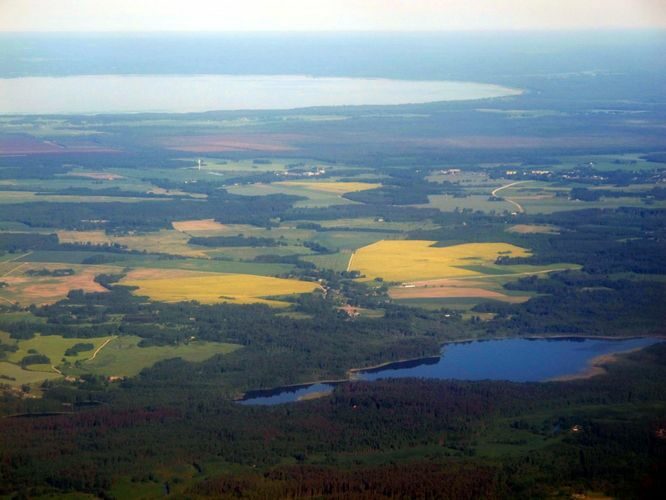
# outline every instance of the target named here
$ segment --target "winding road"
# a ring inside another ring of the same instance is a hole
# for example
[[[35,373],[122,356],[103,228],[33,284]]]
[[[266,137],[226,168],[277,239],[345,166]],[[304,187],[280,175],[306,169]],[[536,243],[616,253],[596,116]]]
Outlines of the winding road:
[[[496,197],[498,193],[502,190],[506,189],[519,184],[525,183],[530,181],[518,181],[499,187],[495,189],[491,192],[491,196]],[[518,213],[524,213],[525,211],[523,207],[517,202],[509,198],[504,197],[503,199],[513,205],[517,208]]]

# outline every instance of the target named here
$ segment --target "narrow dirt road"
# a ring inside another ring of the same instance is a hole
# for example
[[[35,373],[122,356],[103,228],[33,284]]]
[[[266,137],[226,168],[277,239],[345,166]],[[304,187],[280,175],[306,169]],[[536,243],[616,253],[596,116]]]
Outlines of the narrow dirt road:
[[[98,353],[111,341],[117,337],[112,337],[108,339],[101,345],[101,346],[97,348],[93,354],[87,361],[91,361],[94,360]]]
[[[351,270],[352,263],[355,253],[356,252],[352,252],[352,253],[350,256],[347,267],[347,272],[350,272]]]
[[[517,181],[512,183],[499,187],[495,189],[491,192],[491,196],[496,197],[500,191],[513,186],[524,183],[529,182],[530,181]],[[504,197],[503,199],[513,205],[517,208],[518,213],[523,213],[525,212],[524,208],[520,204],[509,198]]]
[[[22,263],[5,272],[2,276],[2,277],[6,277],[7,276],[16,270],[28,264],[29,263]],[[21,255],[20,255],[12,259],[5,261],[2,262],[2,264],[6,263],[13,262],[20,259],[30,255],[32,253],[31,251]]]

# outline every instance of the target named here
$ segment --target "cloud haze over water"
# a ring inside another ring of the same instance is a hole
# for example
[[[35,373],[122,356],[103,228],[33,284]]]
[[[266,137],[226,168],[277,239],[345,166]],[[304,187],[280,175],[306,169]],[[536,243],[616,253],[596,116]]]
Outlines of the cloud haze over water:
[[[666,28],[666,0],[186,0],[0,0],[0,32],[43,31],[318,31],[361,31],[384,30],[422,31],[457,30],[534,30],[628,28]]]

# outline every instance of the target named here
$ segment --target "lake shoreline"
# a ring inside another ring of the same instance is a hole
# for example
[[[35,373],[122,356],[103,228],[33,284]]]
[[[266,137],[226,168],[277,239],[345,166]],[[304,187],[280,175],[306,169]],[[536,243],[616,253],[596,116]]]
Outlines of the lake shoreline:
[[[318,384],[336,385],[361,380],[355,377],[355,374],[385,368],[391,365],[412,362],[432,360],[442,358],[441,349],[449,345],[476,342],[511,340],[601,340],[616,341],[650,338],[666,340],[666,335],[658,335],[642,336],[638,335],[616,336],[594,336],[575,334],[548,335],[544,334],[521,337],[512,336],[481,338],[475,337],[446,341],[440,344],[440,354],[438,355],[399,359],[359,368],[351,368],[347,370],[347,378],[320,380],[277,386],[273,388],[250,390],[232,400],[236,402],[246,401],[256,394],[278,391],[282,392],[292,389],[296,390]],[[582,379],[607,373],[606,369],[599,365],[618,361],[617,356],[638,351],[644,348],[637,348],[610,354],[603,354],[590,359],[589,365],[584,371],[560,376],[542,381],[543,382],[564,382]],[[320,398],[331,393],[330,392],[321,394]],[[299,399],[300,402],[308,399]]]
[[[107,114],[114,115],[152,113],[177,114],[219,112],[287,111],[297,109],[328,107],[417,105],[444,102],[478,101],[519,96],[526,90],[494,83],[454,80],[403,79],[380,77],[314,76],[303,74],[271,74],[267,75],[237,74],[113,74],[68,75],[55,77],[33,76],[0,78],[0,115],[86,115]],[[174,91],[178,93],[179,99],[173,100]]]
[[[577,373],[555,377],[546,381],[547,382],[565,382],[588,379],[599,375],[603,375],[608,373],[607,365],[619,362],[621,356],[642,350],[644,348],[636,348],[609,354],[605,354],[597,356],[589,360],[588,365],[585,369]]]

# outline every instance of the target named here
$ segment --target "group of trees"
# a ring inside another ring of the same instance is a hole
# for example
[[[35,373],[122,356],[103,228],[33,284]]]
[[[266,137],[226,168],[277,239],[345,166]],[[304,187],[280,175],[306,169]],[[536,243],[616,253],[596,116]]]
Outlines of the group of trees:
[[[666,312],[663,308],[663,299],[666,295],[666,284],[659,281],[642,281],[610,279],[606,277],[573,272],[553,274],[549,279],[527,278],[505,285],[508,289],[534,292],[539,295],[522,304],[510,304],[498,302],[485,302],[474,307],[475,312],[492,312],[496,316],[490,321],[483,325],[489,333],[513,335],[564,334],[615,336],[640,336],[663,335],[666,322]]]
[[[566,383],[535,384],[412,380],[405,379],[341,384],[329,398],[296,404],[271,407],[248,407],[211,396],[216,390],[210,385],[191,391],[181,382],[170,382],[173,391],[146,391],[139,383],[114,392],[90,389],[89,398],[111,402],[71,414],[0,419],[0,493],[19,491],[32,494],[80,491],[106,495],[116,477],[132,477],[135,482],[154,481],[176,490],[185,480],[187,493],[196,496],[327,495],[384,493],[387,497],[448,496],[452,498],[501,497],[524,498],[542,497],[567,486],[572,491],[602,490],[610,494],[640,497],[658,492],[663,482],[661,472],[666,462],[666,444],[659,431],[666,423],[654,409],[666,399],[666,346],[656,345],[612,367],[609,376]],[[510,453],[498,460],[476,455],[480,441],[511,447]],[[71,390],[52,388],[46,394],[55,401],[71,401]],[[392,464],[392,457],[414,450],[422,458]],[[215,472],[220,461],[234,464],[235,473]],[[526,436],[545,444],[535,449],[523,443]],[[179,472],[190,466],[196,474],[185,479]],[[631,410],[621,411],[629,403]]]
[[[286,242],[272,238],[256,237],[247,237],[240,234],[235,236],[223,236],[201,237],[193,237],[189,239],[188,244],[210,247],[274,247],[286,245]]]

